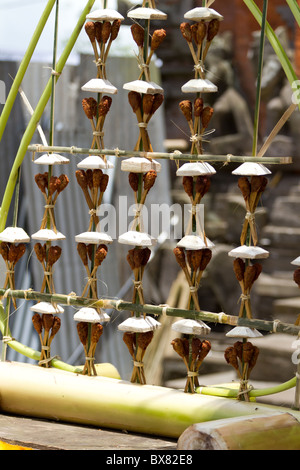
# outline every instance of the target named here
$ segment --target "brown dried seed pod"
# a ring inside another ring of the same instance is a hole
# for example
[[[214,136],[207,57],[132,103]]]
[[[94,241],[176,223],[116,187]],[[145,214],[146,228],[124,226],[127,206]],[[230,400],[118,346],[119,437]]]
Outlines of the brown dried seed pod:
[[[251,191],[251,186],[249,181],[247,177],[245,176],[238,178],[238,186],[242,194],[245,201],[247,201],[250,195]]]
[[[133,110],[133,112],[135,112],[139,109],[141,108],[141,103],[142,103],[140,94],[139,93],[134,91],[130,91],[128,94],[128,97],[129,103],[131,106]]]
[[[150,170],[146,173],[145,173],[143,178],[144,182],[144,190],[148,191],[152,188],[155,183],[156,177],[157,179],[157,174],[155,170]]]
[[[87,248],[85,244],[81,242],[80,241],[77,245],[77,250],[80,257],[85,267],[86,265],[87,267],[88,261]]]
[[[133,191],[136,192],[138,191],[139,177],[137,173],[130,172],[128,176],[129,183]]]
[[[161,30],[155,30],[153,33],[151,43],[151,50],[154,51],[158,48],[165,38],[166,36],[166,31],[163,29],[159,29]]]
[[[188,359],[189,357],[189,348],[190,350],[189,340],[186,338],[182,338],[182,342],[185,358]]]
[[[53,338],[57,333],[59,330],[61,326],[61,320],[58,316],[54,316],[53,325],[51,330],[51,334],[50,339],[54,339]]]
[[[45,330],[49,332],[53,325],[54,319],[54,315],[50,314],[42,314],[42,323]]]
[[[1,242],[0,247],[0,253],[4,260],[7,261],[8,261],[9,246],[8,243],[4,242]]]
[[[111,31],[111,33],[110,40],[113,41],[117,38],[121,25],[121,19],[115,19],[112,24]]]
[[[26,251],[26,245],[23,243],[21,243],[17,245],[17,253],[15,261],[15,263],[17,263],[25,253]]]
[[[95,36],[98,43],[101,43],[102,39],[102,22],[98,21],[94,23],[95,32]]]
[[[148,115],[151,114],[154,100],[154,95],[152,94],[144,94],[142,99],[143,109],[144,114]]]
[[[107,246],[102,244],[98,246],[95,255],[95,266],[100,266],[104,259],[106,258],[107,254]]]
[[[238,342],[235,342],[233,346],[235,350],[237,356],[240,360],[241,361],[242,361],[242,357],[243,343],[240,341],[236,341]]]
[[[91,169],[87,169],[86,172],[87,183],[90,190],[91,189],[93,188],[93,170]]]
[[[234,367],[237,371],[239,368],[236,350],[233,346],[231,346],[227,348],[224,353],[224,357],[227,363]]]
[[[85,28],[86,34],[87,34],[89,38],[92,43],[95,41],[95,26],[94,22],[90,21],[89,21],[85,24]]]
[[[191,101],[187,100],[184,100],[179,103],[179,106],[187,121],[190,122],[192,119],[192,105]]]
[[[244,284],[245,290],[251,289],[252,286],[255,281],[257,273],[257,267],[256,269],[254,264],[253,266],[247,266],[245,270],[244,280]]]
[[[253,352],[253,346],[251,342],[248,341],[244,343],[243,344],[242,359],[244,363],[249,363],[251,359]]]
[[[245,266],[245,262],[240,258],[236,258],[233,263],[234,272],[238,281],[241,282],[244,280]]]
[[[125,332],[123,335],[123,340],[127,347],[131,356],[134,357],[135,347],[134,349],[136,338],[136,334],[131,332]]]
[[[77,181],[81,188],[85,190],[88,186],[86,174],[84,170],[76,170],[75,174],[76,176]]]
[[[77,325],[77,330],[79,338],[84,347],[85,346],[86,346],[88,338],[88,324],[85,322],[78,322]]]
[[[101,179],[100,186],[100,192],[103,193],[104,193],[107,187],[109,180],[109,175],[107,174],[103,174]]]
[[[144,254],[143,251],[143,249],[137,247],[133,249],[133,260],[135,267],[135,268],[139,268],[142,266]]]
[[[198,362],[202,362],[210,351],[211,349],[211,343],[207,340],[203,340],[202,342],[201,351],[199,353]]]
[[[104,21],[102,27],[101,35],[102,43],[106,44],[111,34],[111,31],[112,27],[110,22],[108,21]]]
[[[255,271],[254,282],[258,279],[258,278],[262,271],[262,265],[259,263],[255,263],[254,266],[256,273]]]
[[[110,109],[112,102],[112,98],[108,96],[103,96],[98,106],[98,112],[99,116],[106,116]]]
[[[207,28],[207,41],[210,42],[212,41],[214,37],[218,34],[219,30],[220,23],[219,22],[217,19],[214,19],[210,21]]]
[[[133,249],[131,250],[129,250],[127,256],[127,260],[129,264],[131,269],[134,270],[135,268],[135,264],[133,258]]]
[[[203,99],[201,98],[196,98],[194,102],[194,116],[196,117],[200,117],[203,110]]]
[[[48,195],[50,195],[52,196],[58,189],[60,185],[60,182],[59,177],[53,176],[51,176],[49,184]]]
[[[176,247],[173,251],[174,254],[177,262],[183,269],[186,268],[186,263],[184,249],[180,247]]]
[[[260,351],[259,352],[259,348],[253,345],[252,346],[252,355],[248,364],[248,368],[249,374],[255,366],[257,361],[258,356]]]
[[[9,248],[8,255],[8,261],[13,264],[17,262],[16,261],[18,253],[18,249],[16,245],[12,244],[11,244]]]
[[[88,119],[92,120],[95,115],[96,115],[97,111],[97,102],[94,98],[90,97],[91,98],[84,98],[82,101],[82,107]]]
[[[57,246],[50,246],[48,252],[48,265],[51,266],[52,266],[57,262],[61,255],[62,250],[61,247]]]
[[[201,113],[201,120],[202,126],[205,130],[207,128],[210,121],[213,115],[214,111],[215,110],[211,107],[208,106],[204,107]]]
[[[188,195],[189,197],[193,197],[193,177],[191,176],[183,176],[183,178],[182,182],[184,190]]]
[[[200,194],[201,198],[209,191],[211,183],[211,179],[207,176],[204,176],[198,175],[196,180],[195,187],[195,192],[199,194]]]
[[[95,188],[99,188],[101,183],[101,178],[102,180],[103,173],[101,169],[94,169],[93,172],[93,187]]]
[[[40,263],[43,263],[45,259],[44,249],[43,248],[41,244],[42,243],[36,243],[34,246],[34,250],[36,254],[37,258]]]
[[[185,348],[183,342],[181,338],[175,338],[171,343],[172,346],[174,350],[180,357],[184,358],[186,357],[186,353]]]
[[[42,319],[39,313],[35,313],[32,317],[32,322],[34,327],[36,331],[39,335],[42,333],[43,326],[42,321]]]
[[[200,23],[196,23],[191,26],[192,34],[192,36],[194,40],[197,45],[201,45],[205,37],[207,32],[207,28],[205,23],[203,22],[198,22]]]
[[[192,42],[192,32],[191,27],[189,23],[183,22],[180,26],[180,30],[183,36],[186,40],[188,42]]]
[[[207,249],[200,250],[202,251],[202,254],[200,266],[200,271],[204,271],[211,260],[212,256],[212,252],[211,250],[207,248]]]
[[[137,346],[141,348],[142,350],[146,350],[153,338],[154,333],[153,331],[149,331],[147,332],[138,334],[137,337]]]
[[[87,253],[90,260],[92,260],[93,259],[96,248],[94,244],[88,244],[87,247]]]
[[[91,338],[91,342],[95,344],[97,344],[103,332],[103,326],[99,323],[95,323],[93,324],[92,325]]]
[[[135,23],[131,26],[131,30],[132,36],[137,45],[142,48],[144,44],[144,29],[139,24]]]
[[[251,192],[257,192],[259,191],[263,181],[264,176],[253,175],[251,178]]]
[[[193,337],[192,339],[192,343],[191,347],[192,351],[192,360],[195,361],[196,361],[200,352],[202,345],[202,341],[197,337]]]
[[[153,115],[162,104],[164,100],[164,95],[160,93],[156,94],[155,93],[153,103],[151,111],[151,115]]]
[[[48,186],[48,173],[45,173],[43,174],[40,173],[35,175],[35,181],[40,190],[44,193],[46,193],[46,190]]]
[[[67,175],[65,174],[61,174],[59,177],[60,184],[58,188],[57,187],[57,192],[60,193],[67,187],[69,183],[69,179]]]
[[[293,278],[295,283],[300,287],[300,268],[298,268],[294,271]]]
[[[147,247],[146,247],[142,249],[143,253],[143,255],[141,263],[142,266],[146,266],[148,262],[151,255],[151,250]]]
[[[202,250],[188,250],[187,253],[187,260],[190,267],[192,271],[197,271],[200,266],[202,257]]]

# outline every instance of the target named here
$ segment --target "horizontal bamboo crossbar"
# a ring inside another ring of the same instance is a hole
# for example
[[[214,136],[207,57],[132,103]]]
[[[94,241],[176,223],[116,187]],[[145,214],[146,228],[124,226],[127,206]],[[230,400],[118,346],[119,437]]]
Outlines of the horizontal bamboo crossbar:
[[[257,162],[263,164],[290,164],[293,162],[292,157],[268,157],[250,156],[222,155],[210,155],[206,154],[202,155],[183,153],[176,151],[168,153],[169,152],[149,152],[115,149],[91,149],[72,146],[73,147],[55,146],[45,146],[38,144],[28,145],[28,151],[35,153],[52,152],[74,154],[84,154],[100,156],[104,155],[108,156],[127,157],[142,157],[154,159],[159,159],[193,161],[204,161],[230,163],[234,163]]]
[[[166,305],[152,305],[148,304],[140,305],[118,299],[100,299],[96,300],[78,296],[75,294],[63,295],[65,294],[51,294],[43,293],[31,290],[10,290],[0,289],[0,297],[9,297],[41,301],[80,307],[87,306],[97,308],[122,310],[127,311],[133,311],[139,314],[166,315],[176,317],[191,318],[204,321],[211,323],[216,323],[225,324],[233,326],[245,326],[256,329],[273,333],[283,333],[291,335],[298,335],[300,332],[300,326],[282,322],[278,320],[272,321],[267,320],[242,318],[224,313],[216,313],[205,311],[201,311],[181,309],[170,307]]]

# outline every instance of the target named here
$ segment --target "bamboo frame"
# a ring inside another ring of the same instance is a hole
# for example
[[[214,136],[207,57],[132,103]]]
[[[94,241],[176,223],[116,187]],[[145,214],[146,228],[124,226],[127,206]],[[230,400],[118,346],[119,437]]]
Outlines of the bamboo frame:
[[[71,306],[82,306],[106,309],[111,309],[131,311],[141,314],[160,315],[165,314],[169,316],[189,318],[215,323],[224,324],[232,326],[246,326],[273,333],[283,333],[296,336],[300,333],[300,326],[298,326],[276,320],[275,321],[258,319],[240,318],[234,315],[229,315],[225,313],[216,313],[205,311],[200,311],[175,308],[163,305],[158,306],[147,304],[141,305],[119,299],[98,299],[98,300],[82,297],[76,295],[54,294],[43,293],[31,290],[12,290],[0,289],[0,296],[3,297],[42,301]]]
[[[28,145],[28,151],[34,153],[53,152],[73,154],[84,154],[99,156],[104,155],[111,156],[115,156],[119,158],[136,157],[142,157],[154,159],[162,159],[180,161],[197,161],[218,162],[227,164],[232,163],[236,163],[255,162],[263,164],[292,164],[293,160],[292,157],[270,157],[248,156],[224,155],[210,155],[206,154],[200,155],[187,153],[183,153],[175,151],[170,153],[166,152],[149,152],[129,150],[123,150],[118,148],[114,149],[101,149],[103,150],[83,148],[73,146],[69,147],[63,146],[45,146],[38,144]]]

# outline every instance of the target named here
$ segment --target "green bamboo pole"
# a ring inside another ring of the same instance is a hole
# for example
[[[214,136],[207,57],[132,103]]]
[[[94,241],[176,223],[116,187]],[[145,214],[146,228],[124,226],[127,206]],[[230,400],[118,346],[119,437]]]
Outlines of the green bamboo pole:
[[[29,122],[21,141],[6,187],[2,202],[0,213],[0,231],[4,230],[16,182],[19,167],[20,167],[24,158],[28,147],[51,95],[52,85],[52,78],[50,78],[39,101],[35,110]],[[57,74],[61,73],[74,46],[84,24],[87,16],[96,0],[89,0],[83,10],[72,34],[68,42],[57,63],[56,70]],[[59,78],[56,75],[56,80]]]
[[[56,0],[49,0],[41,17],[33,35],[23,58],[15,78],[11,87],[4,106],[0,118],[0,141],[1,141],[8,119],[19,89],[35,49],[40,37],[49,17],[54,5]]]
[[[135,157],[143,157],[157,159],[165,159],[178,161],[182,160],[191,161],[205,161],[225,163],[225,164],[232,163],[257,162],[268,164],[291,164],[293,161],[291,157],[271,157],[247,156],[225,155],[199,155],[176,152],[172,153],[162,152],[150,152],[116,149],[92,149],[73,146],[45,146],[38,144],[33,144],[28,146],[28,151],[35,153],[48,152],[53,152],[73,154],[80,154],[116,156],[120,158]]]
[[[212,323],[226,324],[233,326],[246,326],[271,333],[283,333],[296,336],[300,333],[300,327],[293,324],[277,321],[243,318],[233,315],[229,315],[222,312],[220,313],[182,309],[170,307],[146,304],[142,305],[126,301],[113,299],[94,299],[72,295],[56,294],[43,293],[31,290],[10,290],[0,289],[0,297],[6,296],[8,298],[12,297],[21,299],[41,301],[56,303],[64,305],[81,306],[88,306],[96,308],[123,310],[126,311],[133,311],[139,314],[145,313],[152,315],[160,315],[165,314],[169,316],[188,318],[193,318]],[[2,330],[0,321],[0,329]]]

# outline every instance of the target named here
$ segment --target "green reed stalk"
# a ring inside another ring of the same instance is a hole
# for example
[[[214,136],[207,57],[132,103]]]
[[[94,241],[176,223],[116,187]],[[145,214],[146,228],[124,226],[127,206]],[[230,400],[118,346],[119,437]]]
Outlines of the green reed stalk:
[[[254,157],[257,153],[258,136],[259,120],[260,111],[261,95],[261,86],[262,76],[264,57],[265,35],[266,27],[267,16],[268,4],[268,0],[264,0],[262,17],[261,26],[260,44],[259,53],[259,58],[257,79],[256,94],[255,112],[254,121],[253,145],[252,152]]]
[[[51,95],[52,85],[52,78],[50,78],[48,82],[33,114],[23,135],[6,187],[2,202],[0,213],[0,231],[4,230],[17,178],[18,170],[22,163],[31,140]],[[69,39],[61,56],[57,63],[56,71],[59,75],[61,73],[72,50],[76,42],[86,20],[86,16],[90,11],[96,0],[89,0],[83,10],[72,34]],[[55,76],[56,81],[59,76]]]
[[[52,10],[56,0],[49,0],[41,17],[22,60],[19,68],[8,95],[3,109],[0,118],[0,141],[1,141],[10,113],[17,95],[18,95],[18,91],[30,62],[32,56],[40,37],[43,30]]]

